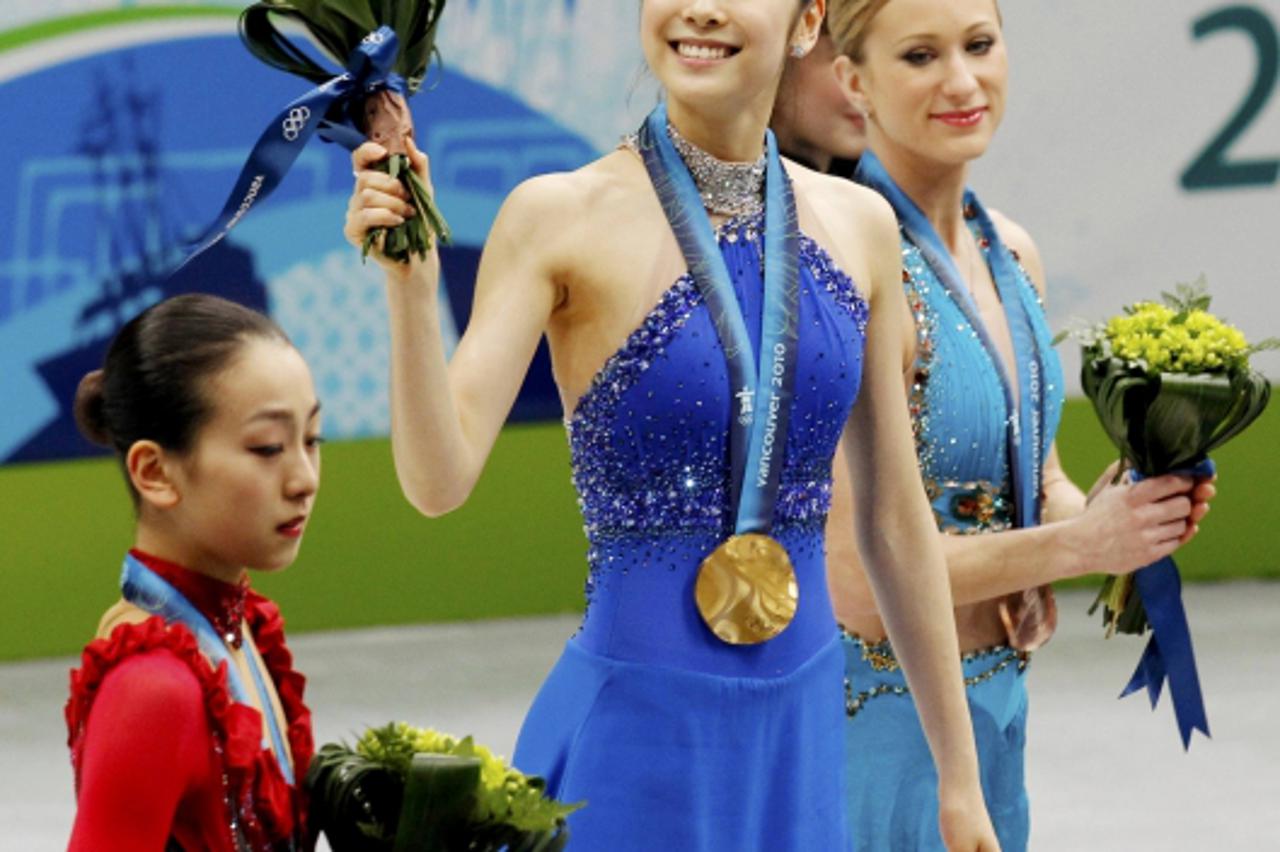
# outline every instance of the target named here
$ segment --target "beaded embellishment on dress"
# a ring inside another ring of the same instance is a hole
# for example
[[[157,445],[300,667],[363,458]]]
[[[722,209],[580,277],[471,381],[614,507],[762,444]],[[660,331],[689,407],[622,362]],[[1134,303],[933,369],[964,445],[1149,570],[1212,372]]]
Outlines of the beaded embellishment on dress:
[[[589,610],[602,575],[628,571],[635,560],[634,544],[643,540],[646,565],[674,570],[685,563],[691,536],[711,548],[731,531],[734,515],[729,510],[726,430],[728,379],[718,341],[693,278],[686,272],[662,296],[640,324],[598,372],[567,422],[575,483],[589,546],[587,592]],[[831,499],[830,455],[838,440],[861,367],[860,347],[845,349],[846,338],[865,333],[869,307],[854,283],[811,238],[800,237],[801,315],[817,336],[803,344],[807,353],[798,366],[797,384],[823,403],[794,413],[773,524],[783,535],[802,535],[787,546],[821,552],[820,536]],[[729,265],[760,263],[763,247],[762,214],[727,220],[716,233]],[[671,370],[672,361],[693,360],[697,370]],[[835,334],[833,323],[849,330]]]

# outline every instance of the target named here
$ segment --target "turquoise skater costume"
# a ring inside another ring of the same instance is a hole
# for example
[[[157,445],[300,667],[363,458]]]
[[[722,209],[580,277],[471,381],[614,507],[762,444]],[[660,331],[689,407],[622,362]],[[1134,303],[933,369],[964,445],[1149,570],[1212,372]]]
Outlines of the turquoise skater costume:
[[[916,325],[916,360],[909,398],[919,463],[939,529],[952,534],[981,534],[1038,523],[1042,470],[1060,418],[1064,382],[1038,293],[1014,255],[1002,243],[984,209],[972,192],[965,192],[965,218],[983,250],[1003,304],[1014,345],[1017,375],[1010,378],[983,325],[974,302],[937,235],[918,208],[895,184],[870,151],[859,163],[857,179],[882,193],[896,210],[901,227],[905,293]],[[887,641],[873,644],[845,634],[849,823],[855,849],[870,852],[911,852],[944,849],[938,830],[937,775],[905,679]],[[1029,831],[1028,804],[1023,777],[1027,696],[1023,678],[1028,659],[1027,653],[1002,645],[964,655],[962,666],[974,725],[984,797],[1004,851],[1025,850]],[[1008,383],[1018,381],[1017,406]]]
[[[795,620],[779,635],[759,645],[726,645],[705,626],[693,601],[699,563],[735,530],[731,421],[739,405],[717,324],[692,273],[678,279],[598,374],[568,421],[573,472],[589,542],[586,616],[534,701],[519,738],[514,762],[521,770],[546,777],[550,795],[588,804],[569,818],[571,851],[846,852],[843,767],[833,758],[843,743],[844,714],[840,683],[844,657],[826,587],[823,548],[833,454],[859,387],[868,307],[853,283],[818,244],[798,233],[793,244],[797,262],[794,389],[770,528],[794,563],[799,592]],[[734,218],[706,237],[724,262],[755,353],[761,349],[763,255],[767,254],[766,213]],[[659,112],[647,123],[650,134],[665,132],[665,116]],[[771,204],[780,187],[766,186]],[[638,149],[656,141],[642,134]]]

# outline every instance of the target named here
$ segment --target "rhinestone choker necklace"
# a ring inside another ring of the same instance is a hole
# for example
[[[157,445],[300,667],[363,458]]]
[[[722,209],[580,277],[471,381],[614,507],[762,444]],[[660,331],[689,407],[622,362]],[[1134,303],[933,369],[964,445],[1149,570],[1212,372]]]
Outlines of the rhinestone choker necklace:
[[[717,159],[682,136],[669,122],[666,127],[671,140],[690,171],[706,208],[712,213],[730,216],[748,216],[757,214],[764,209],[763,191],[766,168],[766,157],[763,153],[757,161],[750,163],[728,162]]]

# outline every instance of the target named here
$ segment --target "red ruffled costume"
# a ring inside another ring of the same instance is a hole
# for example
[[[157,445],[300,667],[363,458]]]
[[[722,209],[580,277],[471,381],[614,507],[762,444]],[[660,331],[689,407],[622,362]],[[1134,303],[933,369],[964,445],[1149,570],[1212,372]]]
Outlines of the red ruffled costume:
[[[81,669],[71,671],[71,695],[65,709],[79,804],[69,852],[161,852],[172,839],[186,852],[237,852],[237,836],[254,852],[283,849],[291,838],[305,848],[304,800],[300,790],[285,781],[274,755],[262,746],[263,721],[258,709],[232,701],[224,662],[215,669],[198,648],[195,636],[184,626],[152,616],[138,623],[123,623],[84,648]],[[287,725],[287,738],[297,781],[304,779],[313,751],[310,711],[303,702],[304,677],[293,669],[278,607],[244,585],[232,586],[135,551],[133,555],[185,595],[224,635],[237,632],[242,618],[273,682]]]

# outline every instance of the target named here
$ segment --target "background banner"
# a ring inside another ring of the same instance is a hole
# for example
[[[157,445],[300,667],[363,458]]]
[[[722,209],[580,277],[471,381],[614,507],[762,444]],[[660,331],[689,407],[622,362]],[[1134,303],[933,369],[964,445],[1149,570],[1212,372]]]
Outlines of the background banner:
[[[46,5],[44,17],[23,5],[0,6],[0,154],[7,164],[0,179],[0,460],[12,462],[70,457],[94,451],[76,432],[70,408],[78,378],[99,364],[113,332],[138,311],[166,296],[193,290],[214,292],[269,312],[285,327],[312,366],[326,410],[326,433],[338,438],[385,434],[388,429],[386,312],[380,273],[342,239],[341,226],[351,182],[349,155],[343,148],[313,140],[270,201],[254,208],[224,240],[170,278],[186,244],[213,220],[264,123],[309,86],[256,61],[239,42],[235,18],[243,3],[186,6],[89,2]],[[618,28],[601,3],[543,0],[502,3],[453,0],[443,19],[440,42],[447,61],[413,103],[439,199],[453,229],[455,243],[442,251],[447,319],[464,326],[481,246],[502,199],[519,181],[543,172],[576,168],[594,157],[627,127],[623,98],[610,114],[603,104],[635,70],[634,55],[580,49]],[[558,418],[560,408],[542,351],[514,412],[517,419]],[[54,11],[89,13],[48,17]]]
[[[69,408],[77,380],[99,363],[110,335],[135,312],[167,295],[196,289],[216,292],[270,312],[289,332],[315,371],[331,437],[383,435],[388,431],[386,315],[378,270],[363,264],[339,233],[351,180],[347,152],[313,140],[275,195],[252,211],[225,240],[170,279],[182,246],[213,219],[264,122],[307,86],[252,59],[235,34],[240,2],[190,4],[63,0],[0,5],[0,285],[0,463],[65,458],[93,452],[75,431]],[[1279,0],[1227,5],[1209,0],[1025,1],[1003,5],[1012,65],[1011,101],[995,148],[976,168],[973,181],[985,200],[1027,226],[1040,246],[1048,270],[1051,324],[1112,314],[1120,305],[1206,273],[1218,311],[1256,338],[1277,332],[1280,212]],[[480,247],[502,198],[522,179],[551,170],[573,169],[612,147],[650,109],[656,96],[637,45],[638,0],[450,0],[438,38],[444,61],[431,88],[411,101],[455,243],[443,251],[444,294],[455,329],[465,325]],[[517,419],[557,419],[562,414],[542,351],[514,413]],[[1079,359],[1068,345],[1063,350],[1073,382]]]

